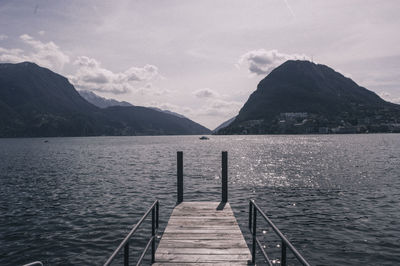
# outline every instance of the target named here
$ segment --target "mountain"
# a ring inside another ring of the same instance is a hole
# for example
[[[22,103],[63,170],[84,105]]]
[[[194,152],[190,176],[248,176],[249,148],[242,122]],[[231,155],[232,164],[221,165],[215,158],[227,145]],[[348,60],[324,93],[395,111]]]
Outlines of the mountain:
[[[231,124],[236,118],[236,116],[235,116],[224,122],[214,129],[212,132],[215,133],[224,128],[225,128]]]
[[[355,82],[332,69],[327,66],[306,61],[297,61],[289,60],[275,69],[258,84],[256,91],[251,94],[248,100],[242,108],[234,122],[228,126],[218,131],[218,134],[234,134],[299,133],[345,133],[368,132],[386,132],[400,130],[398,127],[400,110],[400,106],[392,103],[386,102],[373,92],[359,86]]]
[[[118,101],[114,99],[108,99],[100,96],[91,91],[85,90],[78,90],[79,94],[86,100],[90,103],[100,108],[105,108],[113,106],[135,106],[125,101]],[[182,115],[168,110],[164,110],[154,107],[147,107],[149,108],[157,111],[176,116],[182,118],[186,118],[186,117]]]
[[[138,106],[132,107],[113,106],[105,109],[103,113],[109,118],[120,123],[114,126],[114,130],[118,130],[111,135],[190,135],[211,134],[210,130],[194,122],[187,118],[183,118],[155,110],[151,108]]]
[[[17,64],[0,64],[0,137],[76,136],[119,135],[149,135],[204,134],[211,133],[208,129],[186,118],[181,118],[148,108],[136,106],[116,106],[104,108],[100,108],[83,99],[66,78],[34,63],[25,62]]]
[[[38,66],[32,63],[25,62],[17,64],[0,64],[0,137],[27,136],[79,135],[93,134],[101,128],[100,115],[98,108],[85,101],[68,81],[66,78],[54,73],[47,69]]]
[[[114,99],[109,99],[99,96],[91,91],[85,90],[78,90],[79,94],[86,100],[90,103],[100,108],[106,108],[112,106],[134,106],[128,102],[124,101],[118,101]]]
[[[166,113],[172,115],[182,118],[187,118],[183,115],[179,114],[178,113],[167,110],[163,110],[159,108],[155,107],[148,107],[150,108],[157,111]]]

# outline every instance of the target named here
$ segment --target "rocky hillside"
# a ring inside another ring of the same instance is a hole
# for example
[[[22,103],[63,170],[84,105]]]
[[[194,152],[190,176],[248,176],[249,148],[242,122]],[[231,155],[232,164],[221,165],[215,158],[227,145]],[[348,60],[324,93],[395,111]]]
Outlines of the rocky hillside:
[[[400,117],[400,106],[392,103],[386,102],[373,92],[358,85],[353,81],[325,65],[317,64],[307,61],[290,61],[284,63],[275,69],[258,84],[256,91],[252,93],[235,120],[228,126],[218,131],[219,134],[240,134],[293,133],[346,133],[369,132],[390,132],[397,129]]]
[[[0,137],[28,137],[51,136],[86,136],[109,135],[146,135],[197,134],[208,134],[210,130],[190,120],[148,108],[135,106],[117,106],[105,108],[100,108],[83,99],[66,78],[34,63],[25,62],[16,64],[0,64]]]

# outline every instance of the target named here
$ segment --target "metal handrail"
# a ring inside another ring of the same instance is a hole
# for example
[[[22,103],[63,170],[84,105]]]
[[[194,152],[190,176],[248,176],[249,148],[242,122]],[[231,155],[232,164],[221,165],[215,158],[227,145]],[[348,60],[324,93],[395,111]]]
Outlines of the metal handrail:
[[[43,263],[40,261],[36,261],[29,263],[22,266],[43,266]]]
[[[289,241],[273,223],[267,216],[259,207],[254,200],[249,200],[249,228],[252,233],[252,241],[253,239],[252,248],[252,261],[253,265],[255,262],[256,246],[258,245],[264,257],[270,266],[272,264],[266,253],[262,247],[261,243],[259,241],[256,236],[257,220],[257,213],[258,211],[261,215],[282,241],[281,248],[281,265],[286,266],[286,248],[288,247],[292,252],[299,262],[306,266],[311,266],[303,257],[299,252]]]
[[[103,266],[109,266],[115,258],[122,248],[124,248],[124,266],[129,266],[129,240],[148,216],[151,211],[152,215],[152,235],[141,255],[136,265],[140,265],[145,255],[151,244],[152,250],[151,262],[154,263],[155,259],[155,242],[156,238],[155,236],[158,230],[159,226],[159,202],[157,199],[150,207],[138,222],[132,229],[108,259]]]

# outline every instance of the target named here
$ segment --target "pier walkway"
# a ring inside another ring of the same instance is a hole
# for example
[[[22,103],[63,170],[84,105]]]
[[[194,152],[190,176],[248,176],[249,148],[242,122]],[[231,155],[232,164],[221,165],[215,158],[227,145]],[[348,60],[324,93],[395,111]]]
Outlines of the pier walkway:
[[[155,262],[153,265],[226,265],[248,265],[251,261],[252,257],[229,203],[211,202],[183,202],[176,206],[173,211],[155,254]]]
[[[222,151],[221,194],[221,202],[190,202],[183,201],[183,152],[177,151],[177,203],[169,219],[165,230],[156,249],[156,244],[159,227],[159,200],[155,201],[136,224],[104,264],[104,266],[109,266],[122,250],[124,266],[130,266],[130,240],[145,220],[151,216],[151,235],[146,245],[138,259],[136,265],[140,265],[143,261],[148,250],[151,250],[151,258],[149,263],[156,266],[169,265],[187,266],[200,265],[198,266],[221,265],[256,265],[256,251],[258,247],[266,265],[273,266],[273,262],[268,256],[264,247],[257,237],[257,214],[264,220],[280,239],[281,258],[280,262],[281,266],[287,266],[287,251],[291,252],[299,263],[305,266],[311,266],[253,200],[249,200],[248,225],[252,237],[251,252],[248,247],[228,201],[228,160],[226,151]]]

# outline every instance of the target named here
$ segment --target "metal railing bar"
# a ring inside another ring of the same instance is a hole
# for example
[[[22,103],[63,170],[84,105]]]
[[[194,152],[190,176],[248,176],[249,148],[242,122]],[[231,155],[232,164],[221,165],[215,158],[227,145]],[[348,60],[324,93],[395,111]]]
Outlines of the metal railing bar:
[[[298,251],[287,239],[273,223],[259,207],[255,202],[254,200],[249,201],[251,202],[253,206],[261,215],[267,222],[272,228],[277,235],[281,238],[283,244],[284,243],[290,249],[295,256],[303,265],[310,266],[310,265],[302,256]],[[256,211],[253,212],[256,213]]]
[[[157,204],[155,209],[152,209],[152,230],[151,228],[152,233],[152,237],[153,241],[152,242],[151,259],[151,263],[154,263],[155,259],[155,238],[154,238],[156,234],[156,212]]]
[[[252,228],[252,238],[253,236],[252,243],[252,264],[256,265],[255,264],[256,252],[256,235],[257,229],[256,231],[257,225],[257,212],[255,208],[253,208]]]
[[[158,201],[157,199],[146,212],[139,221],[133,228],[120,244],[118,247],[109,258],[104,265],[105,266],[109,266],[116,256],[125,245],[130,239],[132,235],[136,232],[139,227],[147,217],[156,205]]]
[[[268,256],[262,246],[262,245],[258,239],[256,239],[256,242],[258,246],[261,251],[263,256],[264,256],[264,258],[267,262],[269,266],[273,266],[273,265],[270,260]]]
[[[252,220],[253,206],[251,200],[249,203],[249,215],[248,222],[248,226],[250,230],[251,233],[252,231]]]
[[[138,262],[137,262],[136,266],[139,266],[144,258],[144,257],[148,250],[150,246],[150,245],[154,239],[156,237],[152,236],[146,245],[146,246],[141,255],[139,258]]]
[[[36,261],[26,264],[22,265],[24,266],[43,266],[43,263],[40,261]]]
[[[159,203],[157,200],[156,207],[156,227],[158,230],[159,226]]]

